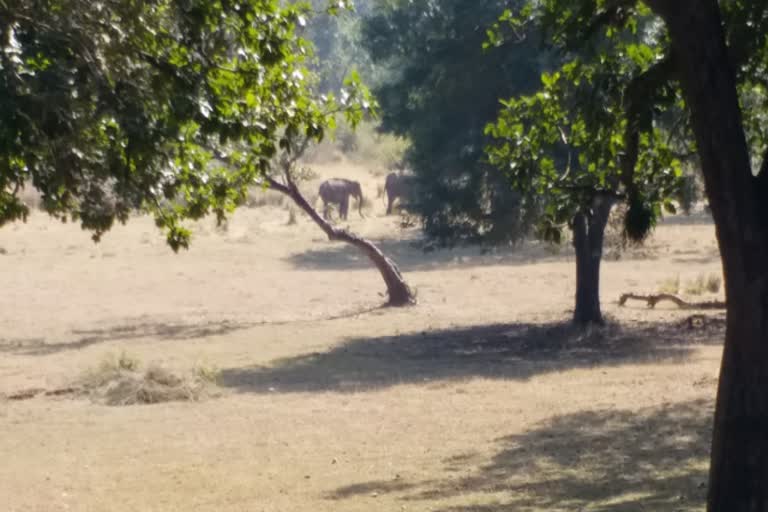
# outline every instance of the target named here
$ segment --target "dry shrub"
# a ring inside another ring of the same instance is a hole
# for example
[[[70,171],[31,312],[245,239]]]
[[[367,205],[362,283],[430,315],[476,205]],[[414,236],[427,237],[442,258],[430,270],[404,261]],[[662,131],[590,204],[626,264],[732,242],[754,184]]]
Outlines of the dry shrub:
[[[673,278],[669,278],[664,280],[659,283],[658,292],[661,293],[676,295],[679,294],[680,288],[680,279],[679,274]]]
[[[708,275],[706,279],[705,286],[707,291],[714,294],[719,293],[722,283],[722,279],[720,275],[712,273]]]
[[[714,294],[718,293],[720,291],[722,280],[720,276],[716,274],[704,275],[706,274],[700,274],[693,280],[688,283],[686,287],[685,292],[690,295],[702,295],[708,292]]]
[[[285,196],[279,192],[259,187],[254,187],[249,190],[248,195],[245,201],[245,205],[250,208],[258,208],[266,206],[283,207],[286,200]]]
[[[722,284],[722,278],[716,274],[705,274],[701,273],[695,278],[681,285],[681,281],[679,275],[673,278],[667,279],[659,283],[658,292],[667,294],[678,295],[682,289],[686,295],[699,296],[707,293],[715,294],[719,292]]]
[[[97,368],[87,372],[81,380],[79,387],[95,401],[106,405],[117,406],[144,404],[153,404],[176,401],[197,401],[213,395],[213,388],[218,377],[218,372],[208,368],[197,368],[188,375],[180,376],[156,364],[150,365],[144,373],[140,371],[138,361],[123,354],[118,358],[112,357],[104,360]]]
[[[696,296],[704,294],[706,288],[705,279],[703,275],[699,275],[696,279],[688,282],[685,287],[685,293],[689,295],[694,295]]]

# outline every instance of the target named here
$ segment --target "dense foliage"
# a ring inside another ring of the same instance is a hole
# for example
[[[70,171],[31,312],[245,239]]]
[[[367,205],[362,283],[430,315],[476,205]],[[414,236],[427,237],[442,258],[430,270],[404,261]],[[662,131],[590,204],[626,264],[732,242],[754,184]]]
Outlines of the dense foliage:
[[[418,190],[409,207],[422,217],[426,233],[444,242],[460,240],[485,240],[499,243],[518,239],[525,234],[531,223],[530,213],[536,210],[532,198],[515,193],[502,174],[486,163],[483,149],[490,139],[483,133],[485,125],[496,118],[500,108],[499,99],[533,91],[539,83],[539,76],[549,59],[533,37],[506,48],[483,48],[487,30],[506,9],[520,3],[506,0],[449,0],[438,2],[427,0],[397,0],[378,3],[364,25],[364,42],[374,62],[386,70],[384,81],[374,88],[382,109],[382,130],[408,138],[412,144],[406,161],[417,177]]]
[[[489,161],[507,175],[514,187],[524,193],[536,193],[545,207],[539,224],[544,238],[560,242],[562,228],[571,223],[577,213],[590,214],[597,197],[626,204],[625,233],[628,239],[639,241],[645,238],[662,214],[662,206],[673,213],[676,209],[670,199],[679,195],[683,185],[681,164],[674,146],[685,119],[679,94],[665,82],[656,82],[656,75],[665,71],[669,64],[664,58],[662,38],[654,25],[642,18],[611,38],[598,37],[593,47],[582,47],[579,52],[563,52],[565,62],[557,71],[543,74],[538,93],[502,101],[504,107],[496,121],[488,126],[486,132],[494,138],[488,148]],[[638,107],[636,102],[641,99],[645,102],[654,101],[657,122],[652,121],[651,112]],[[518,29],[526,24],[508,13],[503,19]],[[503,36],[497,31],[491,33],[491,41],[500,46]],[[564,51],[555,37],[551,43],[557,50]]]
[[[311,5],[315,14],[307,23],[302,35],[313,44],[315,50],[309,64],[318,79],[316,88],[319,92],[326,93],[337,91],[343,86],[343,81],[351,72],[355,71],[365,78],[367,84],[375,83],[377,79],[377,68],[373,64],[368,53],[362,45],[362,23],[365,16],[369,15],[374,0],[352,0],[341,3],[349,8],[339,11],[338,6],[339,2],[331,2],[336,8],[328,9],[328,0],[312,0]]]
[[[261,174],[267,172],[285,134],[302,133],[319,139],[336,111],[346,111],[353,121],[360,118],[366,95],[355,79],[338,102],[331,95],[316,100],[310,93],[306,61],[312,50],[295,32],[312,12],[306,4],[285,5],[277,0],[208,1],[204,0],[111,1],[69,0],[21,0],[0,5],[0,223],[26,217],[28,208],[18,199],[18,191],[27,184],[41,192],[44,210],[63,219],[74,217],[98,239],[116,220],[125,221],[132,209],[152,212],[174,250],[187,245],[190,235],[181,222],[214,213],[221,219],[243,199],[247,187]],[[212,159],[214,151],[230,151],[234,147],[242,152],[229,154],[237,166],[217,166]]]

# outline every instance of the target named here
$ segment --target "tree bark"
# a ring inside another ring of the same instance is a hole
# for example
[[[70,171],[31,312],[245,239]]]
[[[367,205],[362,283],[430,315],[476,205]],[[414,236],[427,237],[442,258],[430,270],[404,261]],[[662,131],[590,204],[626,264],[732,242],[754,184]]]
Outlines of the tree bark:
[[[573,240],[576,258],[576,288],[575,307],[573,320],[575,324],[581,325],[596,324],[601,325],[605,322],[601,311],[599,290],[600,286],[600,268],[602,259],[605,230],[613,202],[606,198],[597,198],[590,213],[578,213],[573,220]]]
[[[336,228],[323,219],[303,196],[294,184],[285,185],[273,179],[267,178],[270,187],[290,197],[326,234],[330,240],[344,242],[352,245],[366,254],[379,271],[387,287],[388,300],[387,305],[397,307],[415,304],[415,296],[405,281],[395,262],[385,255],[370,241],[342,229]]]
[[[753,175],[738,100],[734,71],[728,56],[719,6],[716,0],[650,0],[649,5],[665,19],[678,60],[678,69],[684,94],[690,109],[710,206],[715,220],[724,273],[727,305],[726,335],[716,407],[711,459],[708,504],[708,512],[753,512],[768,511],[768,174]]]

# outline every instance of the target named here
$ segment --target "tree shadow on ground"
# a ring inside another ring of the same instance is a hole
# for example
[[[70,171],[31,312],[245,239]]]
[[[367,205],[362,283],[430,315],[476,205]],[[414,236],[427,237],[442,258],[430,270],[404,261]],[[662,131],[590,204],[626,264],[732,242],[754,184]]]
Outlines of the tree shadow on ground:
[[[313,322],[343,320],[382,309],[384,306],[377,305],[349,309],[323,318],[307,318],[300,320],[268,321],[248,322],[229,320],[210,320],[199,322],[168,322],[152,320],[137,321],[99,329],[76,329],[71,331],[71,339],[63,341],[51,341],[43,337],[6,339],[0,338],[0,353],[42,356],[60,352],[83,349],[93,345],[110,342],[118,342],[142,339],[152,339],[156,341],[173,341],[196,340],[222,335],[266,325],[284,325]]]
[[[221,374],[220,385],[244,392],[355,392],[404,384],[478,377],[523,380],[539,374],[576,368],[600,366],[617,366],[630,363],[673,364],[687,358],[692,350],[691,344],[712,342],[721,339],[711,331],[722,327],[712,326],[694,332],[683,324],[639,324],[632,326],[614,326],[584,331],[565,323],[537,325],[519,323],[475,326],[391,336],[352,339],[326,352],[318,352],[278,360],[269,365],[224,369]]]
[[[679,226],[702,225],[712,225],[714,228],[714,221],[711,212],[700,210],[686,214],[682,214],[667,216],[660,222],[660,225],[675,225]]]
[[[451,266],[467,268],[496,265],[521,265],[562,261],[572,258],[572,251],[567,247],[556,247],[540,242],[529,242],[513,247],[502,247],[490,249],[484,249],[475,245],[450,248],[435,248],[427,245],[425,250],[423,239],[412,237],[400,239],[386,239],[372,240],[385,254],[395,260],[402,271],[424,271],[435,270]],[[335,243],[321,248],[309,250],[291,255],[286,259],[296,268],[306,270],[352,270],[372,268],[369,259],[357,249],[346,244]]]
[[[116,326],[100,329],[71,330],[72,339],[52,342],[44,338],[37,338],[15,339],[10,340],[0,339],[0,352],[13,353],[23,355],[47,355],[59,352],[83,349],[93,345],[116,341],[127,341],[145,338],[152,338],[160,341],[183,340],[191,340],[226,334],[235,331],[250,328],[252,324],[224,320],[194,323],[172,323],[152,321],[146,321]]]
[[[550,511],[633,512],[641,510],[670,512],[701,510],[705,501],[708,459],[713,409],[712,401],[697,400],[636,411],[622,410],[596,410],[555,417],[527,432],[498,439],[499,451],[489,460],[458,456],[444,461],[443,477],[426,481],[364,482],[342,487],[325,497],[330,500],[353,500],[372,493],[389,494],[404,502],[432,502],[432,510],[443,512],[500,512],[509,510],[530,511]],[[438,501],[458,504],[436,508],[433,502]]]

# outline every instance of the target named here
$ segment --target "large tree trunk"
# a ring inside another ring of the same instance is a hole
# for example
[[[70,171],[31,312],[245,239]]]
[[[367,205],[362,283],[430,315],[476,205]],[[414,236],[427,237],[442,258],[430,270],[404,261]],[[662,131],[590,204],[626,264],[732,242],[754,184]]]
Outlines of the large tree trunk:
[[[597,324],[601,326],[604,322],[601,310],[599,290],[600,286],[600,269],[603,251],[604,234],[612,204],[610,200],[603,198],[597,198],[590,214],[580,213],[575,216],[573,222],[573,240],[576,258],[576,288],[575,307],[573,321],[579,325]]]
[[[768,173],[752,174],[749,153],[744,133],[733,71],[728,56],[717,0],[650,0],[649,4],[664,18],[669,28],[684,94],[691,111],[709,201],[715,221],[726,285],[727,319],[726,336],[716,408],[711,460],[708,505],[709,512],[751,512],[768,511]]]
[[[285,185],[269,178],[269,186],[289,196],[326,234],[330,240],[347,242],[365,253],[378,269],[387,287],[388,300],[387,305],[392,306],[405,306],[415,303],[415,296],[405,281],[395,262],[382,253],[373,243],[366,239],[353,234],[345,230],[336,228],[323,219],[293,184]]]

